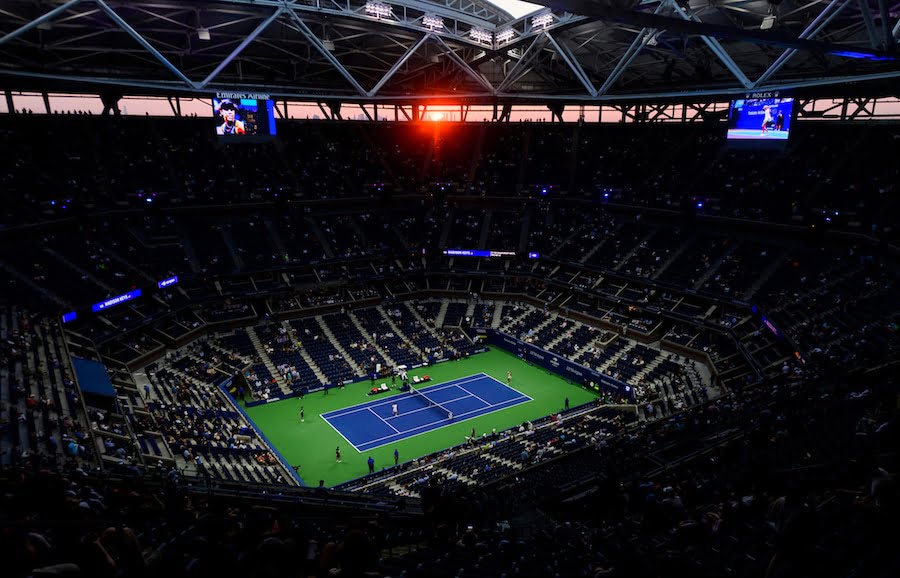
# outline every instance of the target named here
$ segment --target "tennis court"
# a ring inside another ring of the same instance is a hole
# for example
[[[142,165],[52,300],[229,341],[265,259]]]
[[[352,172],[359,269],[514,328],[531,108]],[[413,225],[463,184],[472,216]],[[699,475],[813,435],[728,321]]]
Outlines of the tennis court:
[[[322,418],[358,451],[362,452],[446,426],[530,401],[532,398],[483,373],[479,373],[436,385],[323,414]],[[398,415],[392,416],[392,405],[397,403]],[[447,416],[451,411],[453,415],[452,423]]]

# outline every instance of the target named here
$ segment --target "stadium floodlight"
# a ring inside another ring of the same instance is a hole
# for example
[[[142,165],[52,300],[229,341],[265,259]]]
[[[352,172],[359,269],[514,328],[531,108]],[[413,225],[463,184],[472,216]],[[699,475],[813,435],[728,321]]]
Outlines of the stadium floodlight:
[[[479,42],[482,42],[490,44],[493,39],[491,32],[477,27],[474,27],[469,30],[469,34],[471,38]]]
[[[205,41],[209,41],[211,38],[210,32],[208,28],[198,28],[197,32],[199,40]]]
[[[506,28],[506,29],[499,31],[495,34],[495,38],[498,43],[503,43],[511,41],[515,36],[515,30],[511,28]]]
[[[552,24],[554,19],[554,15],[550,12],[546,12],[535,16],[532,19],[532,28],[545,28]]]
[[[760,30],[768,30],[774,27],[777,17],[774,15],[769,15],[764,17],[760,25]]]
[[[367,15],[377,18],[389,18],[392,14],[392,6],[379,2],[367,2],[365,6],[365,11]]]
[[[423,26],[431,30],[441,30],[444,26],[443,20],[441,17],[431,14],[427,14],[422,18]]]

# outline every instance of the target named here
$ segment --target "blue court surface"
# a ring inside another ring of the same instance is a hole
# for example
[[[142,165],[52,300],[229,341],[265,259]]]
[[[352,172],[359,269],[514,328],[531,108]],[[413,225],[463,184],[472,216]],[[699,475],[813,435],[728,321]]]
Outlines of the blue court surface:
[[[763,133],[760,127],[752,129],[729,129],[727,132],[727,139],[736,140],[787,140],[790,132],[782,129],[781,131],[770,129]]]
[[[430,387],[419,388],[417,394],[404,393],[321,415],[339,434],[359,452],[365,451],[468,419],[487,414],[532,400],[533,399],[485,374],[481,373]],[[392,406],[397,403],[398,415],[392,416]],[[448,418],[448,411],[453,413],[452,423]]]

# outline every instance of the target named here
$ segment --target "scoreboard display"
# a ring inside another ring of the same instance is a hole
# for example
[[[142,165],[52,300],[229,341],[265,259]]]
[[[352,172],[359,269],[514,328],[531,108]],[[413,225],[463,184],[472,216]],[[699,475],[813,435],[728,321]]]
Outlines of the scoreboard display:
[[[242,94],[238,93],[218,93],[212,100],[213,110],[215,121],[215,132],[218,138],[232,142],[257,142],[273,138],[276,134],[274,107],[274,102],[268,99],[267,95]]]
[[[768,93],[749,94],[746,98],[731,101],[729,112],[727,139],[732,140],[757,141],[787,141],[789,137],[793,118],[794,98],[780,97],[777,93]]]

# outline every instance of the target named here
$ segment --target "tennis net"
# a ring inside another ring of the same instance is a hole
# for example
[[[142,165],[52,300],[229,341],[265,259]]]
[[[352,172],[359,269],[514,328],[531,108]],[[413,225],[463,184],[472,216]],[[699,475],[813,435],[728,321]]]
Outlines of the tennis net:
[[[426,395],[421,391],[410,386],[410,395],[414,397],[427,407],[433,408],[442,413],[442,417],[445,419],[450,419],[451,411],[441,404],[436,402]]]

